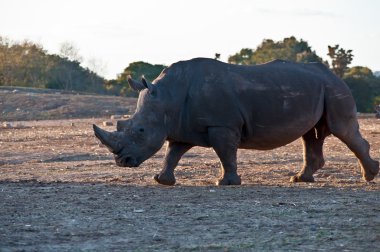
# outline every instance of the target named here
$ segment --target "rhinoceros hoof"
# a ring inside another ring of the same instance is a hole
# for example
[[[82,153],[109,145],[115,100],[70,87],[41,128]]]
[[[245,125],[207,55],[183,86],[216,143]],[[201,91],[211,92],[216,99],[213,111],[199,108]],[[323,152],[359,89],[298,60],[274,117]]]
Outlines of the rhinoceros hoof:
[[[176,182],[174,175],[170,176],[171,175],[161,174],[157,174],[154,176],[154,180],[160,184],[167,185],[174,185]]]
[[[368,182],[373,180],[378,173],[379,173],[379,162],[376,161],[375,160],[368,171],[363,173],[363,179]]]
[[[290,182],[296,183],[297,182],[315,182],[314,177],[312,176],[307,176],[304,174],[298,174],[296,175],[295,175],[290,178]]]
[[[219,179],[216,183],[216,185],[220,186],[221,185],[241,185],[241,180],[240,176],[236,175],[227,176],[227,175]]]

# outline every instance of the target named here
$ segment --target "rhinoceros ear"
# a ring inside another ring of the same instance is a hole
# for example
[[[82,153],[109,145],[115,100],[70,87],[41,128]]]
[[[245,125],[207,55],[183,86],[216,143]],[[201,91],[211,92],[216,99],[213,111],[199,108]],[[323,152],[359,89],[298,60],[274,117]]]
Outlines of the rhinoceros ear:
[[[155,95],[156,93],[156,89],[157,87],[145,79],[144,74],[141,79],[143,84],[146,88],[148,88],[150,94]]]
[[[147,88],[144,84],[137,81],[133,79],[132,78],[129,74],[127,78],[129,84],[133,90],[134,89],[136,91],[140,91],[146,88]]]

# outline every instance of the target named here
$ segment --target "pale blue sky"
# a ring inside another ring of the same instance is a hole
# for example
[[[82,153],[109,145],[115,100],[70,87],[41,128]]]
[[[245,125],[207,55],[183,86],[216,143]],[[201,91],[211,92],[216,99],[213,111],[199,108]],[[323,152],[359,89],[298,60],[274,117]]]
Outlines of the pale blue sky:
[[[221,59],[226,61],[229,56],[246,47],[255,48],[266,38],[279,40],[292,35],[307,41],[318,54],[326,59],[327,46],[339,43],[343,48],[353,50],[354,58],[353,65],[367,66],[374,70],[380,70],[380,0],[290,0],[286,1],[276,0],[139,0],[132,1],[123,0],[0,0],[0,35],[15,40],[29,39],[39,43],[51,53],[58,53],[61,42],[69,41],[77,46],[85,61],[94,58],[103,62],[107,67],[105,74],[107,78],[114,78],[131,62],[141,60],[156,64],[170,64],[177,61],[197,57],[213,57],[216,52],[221,53]]]

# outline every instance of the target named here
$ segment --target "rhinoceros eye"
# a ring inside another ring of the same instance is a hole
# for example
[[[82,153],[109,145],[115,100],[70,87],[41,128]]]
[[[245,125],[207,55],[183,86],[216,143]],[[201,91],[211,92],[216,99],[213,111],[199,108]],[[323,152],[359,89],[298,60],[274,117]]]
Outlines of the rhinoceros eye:
[[[140,128],[139,131],[140,132],[144,132],[144,128]]]

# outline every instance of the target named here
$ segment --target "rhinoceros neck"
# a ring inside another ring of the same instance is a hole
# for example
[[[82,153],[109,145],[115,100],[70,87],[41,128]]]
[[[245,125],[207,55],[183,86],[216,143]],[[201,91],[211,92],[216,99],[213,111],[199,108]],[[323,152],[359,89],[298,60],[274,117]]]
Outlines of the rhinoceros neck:
[[[187,123],[184,116],[187,112],[188,108],[188,103],[190,99],[189,94],[189,90],[191,86],[191,80],[182,76],[182,74],[177,71],[175,76],[165,76],[158,84],[165,93],[163,101],[163,110],[164,112],[162,116],[163,122],[165,126],[166,131],[168,140],[182,141],[184,136],[186,136],[186,123]]]
[[[172,98],[167,100],[164,112],[163,118],[163,122],[169,139],[178,138],[177,136],[181,135],[181,131],[183,130],[183,122],[182,118],[183,118],[182,114],[184,113],[184,106],[186,103],[186,96],[184,93],[182,98],[182,94],[180,95],[173,95],[170,97]]]

